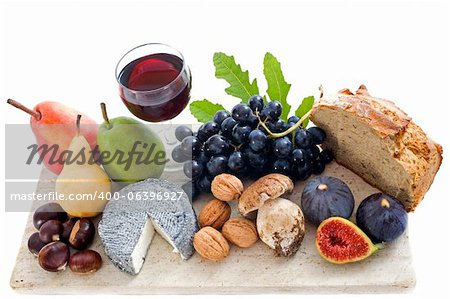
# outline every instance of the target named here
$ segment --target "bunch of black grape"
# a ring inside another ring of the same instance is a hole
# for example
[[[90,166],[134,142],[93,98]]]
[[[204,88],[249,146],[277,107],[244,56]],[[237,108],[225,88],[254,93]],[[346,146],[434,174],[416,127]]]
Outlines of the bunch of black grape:
[[[214,116],[213,120],[205,123],[199,128],[197,133],[193,133],[191,129],[185,126],[178,126],[175,132],[177,139],[182,143],[175,147],[172,153],[172,158],[177,162],[184,162],[184,173],[193,180],[192,192],[195,196],[199,192],[210,192],[211,182],[214,177],[222,173],[229,173],[242,177],[249,177],[256,178],[268,173],[279,173],[287,175],[296,180],[305,180],[312,174],[319,174],[323,172],[326,164],[330,163],[333,159],[332,153],[328,150],[323,150],[318,146],[325,141],[326,135],[324,131],[318,127],[311,127],[305,130],[299,126],[300,119],[296,116],[291,116],[286,123],[279,118],[282,112],[282,105],[276,101],[270,101],[265,105],[262,96],[252,96],[246,104],[239,104],[233,107],[231,114],[223,110],[218,111]],[[287,134],[282,133],[294,126],[299,127]]]

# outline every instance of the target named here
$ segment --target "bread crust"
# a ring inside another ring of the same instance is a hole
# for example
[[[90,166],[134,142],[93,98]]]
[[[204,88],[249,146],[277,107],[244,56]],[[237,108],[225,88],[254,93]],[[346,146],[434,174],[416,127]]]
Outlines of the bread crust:
[[[341,111],[345,113],[349,113],[357,117],[360,122],[369,126],[388,148],[394,159],[401,164],[410,177],[411,181],[411,204],[404,206],[409,211],[413,211],[423,198],[430,187],[439,168],[442,162],[442,147],[427,136],[421,128],[415,124],[407,114],[390,101],[370,96],[365,86],[362,84],[354,94],[349,89],[343,89],[335,95],[322,97],[314,106],[311,115],[312,121],[318,125],[321,124],[315,122],[316,115],[325,109]],[[351,169],[351,165],[343,165],[345,166]],[[382,190],[382,186],[375,186]],[[326,132],[332,135],[333,132]],[[339,163],[339,156],[337,160]]]

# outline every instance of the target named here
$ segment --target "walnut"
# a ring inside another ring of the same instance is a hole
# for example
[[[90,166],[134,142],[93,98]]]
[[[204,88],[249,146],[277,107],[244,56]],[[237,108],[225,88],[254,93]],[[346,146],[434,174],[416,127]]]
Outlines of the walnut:
[[[195,249],[200,255],[206,259],[214,261],[218,261],[223,259],[228,256],[229,250],[229,246],[227,241],[220,232],[215,229],[208,226],[201,229],[194,235],[193,244]]]
[[[210,226],[216,229],[220,229],[226,221],[230,218],[231,212],[231,207],[225,202],[221,201],[217,199],[213,199],[207,203],[203,208],[200,213],[198,218],[198,222],[201,227]]]
[[[244,188],[242,183],[240,179],[232,175],[228,174],[220,174],[214,178],[211,184],[211,191],[214,196],[218,199],[225,201],[230,201],[238,199],[242,193]]]
[[[243,218],[232,218],[226,222],[223,226],[222,231],[223,236],[229,241],[233,244],[239,247],[243,248],[247,248],[253,245],[259,238],[257,231],[256,226],[253,221]]]

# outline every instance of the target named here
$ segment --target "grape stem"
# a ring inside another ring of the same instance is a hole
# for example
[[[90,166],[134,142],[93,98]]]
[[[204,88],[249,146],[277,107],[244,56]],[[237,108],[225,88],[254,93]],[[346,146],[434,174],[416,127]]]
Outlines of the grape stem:
[[[271,132],[264,122],[262,122],[259,116],[259,113],[257,113],[258,121],[259,119],[259,124],[268,132],[270,140],[271,139],[280,138],[285,136],[296,130],[304,121],[308,119],[312,111],[313,110],[309,110],[305,115],[303,115],[297,123],[285,131],[284,132],[276,133]]]

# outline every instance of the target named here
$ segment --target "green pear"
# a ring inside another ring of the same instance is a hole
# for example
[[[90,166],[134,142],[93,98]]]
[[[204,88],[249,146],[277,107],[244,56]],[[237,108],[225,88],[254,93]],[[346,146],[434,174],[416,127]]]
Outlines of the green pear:
[[[106,107],[104,103],[101,104],[104,121],[100,126],[98,131],[97,142],[100,152],[100,156],[105,170],[112,180],[124,184],[128,184],[150,178],[159,178],[163,172],[167,161],[166,156],[165,148],[159,136],[155,133],[146,125],[137,120],[127,117],[120,117],[109,119],[106,112]]]

